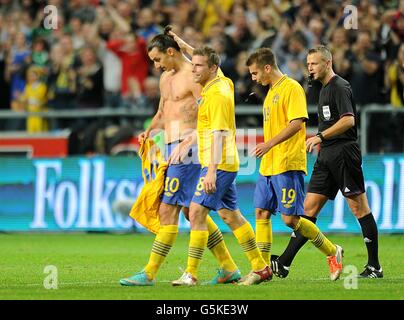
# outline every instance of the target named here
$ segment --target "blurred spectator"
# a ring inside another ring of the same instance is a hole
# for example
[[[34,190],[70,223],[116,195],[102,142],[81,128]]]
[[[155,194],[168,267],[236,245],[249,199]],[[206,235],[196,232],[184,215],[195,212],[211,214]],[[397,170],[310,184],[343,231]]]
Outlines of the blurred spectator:
[[[242,51],[237,55],[235,62],[235,73],[231,75],[231,79],[233,80],[235,88],[235,100],[236,104],[242,104],[247,102],[251,104],[253,99],[248,99],[250,94],[252,91],[253,83],[251,80],[251,76],[248,68],[245,63],[248,57],[248,53],[246,51]]]
[[[147,41],[147,42],[156,35],[162,32],[162,28],[155,23],[155,14],[151,8],[146,7],[146,8],[141,9],[137,21],[138,28],[137,33]]]
[[[205,39],[202,33],[191,26],[188,26],[183,29],[183,38],[184,40],[195,48],[203,46],[205,43]]]
[[[325,24],[325,39],[330,39],[336,28],[341,27],[343,23],[342,19],[343,17],[344,12],[344,8],[336,3],[335,3],[331,1],[331,3],[326,3],[322,9],[321,13],[320,14],[322,20]]]
[[[131,94],[126,100],[126,107],[132,111],[136,111],[140,113],[152,114],[156,113],[159,106],[160,98],[159,82],[159,78],[154,76],[149,76],[145,81],[145,89],[143,93],[140,90],[138,83],[132,78],[130,82],[131,90]],[[144,119],[139,117],[135,117],[132,122],[130,119],[121,119],[121,124],[133,126],[134,130],[138,130],[143,128]]]
[[[98,20],[97,19],[97,24],[95,26],[97,30],[98,27],[98,34],[101,39],[105,41],[108,41],[112,32],[115,30],[115,26],[114,23],[110,17],[106,16],[103,17]]]
[[[375,3],[371,1],[367,0],[361,0],[358,7],[358,14],[359,18],[358,25],[358,29],[361,31],[365,31],[369,33],[372,41],[376,43],[381,24],[378,18],[378,11]]]
[[[291,20],[285,19],[286,20],[282,20],[282,21],[275,38],[272,44],[272,49],[274,52],[278,60],[278,65],[281,65],[285,63],[285,55],[287,54],[288,50],[288,43],[293,33],[293,25]]]
[[[210,0],[212,1],[204,0],[197,0],[198,8],[197,15],[195,19],[196,25],[201,25],[201,29],[204,35],[208,35],[212,26],[218,23],[226,24],[229,18],[229,12],[233,3],[233,0]]]
[[[78,77],[77,82],[77,108],[99,108],[103,107],[103,96],[104,92],[103,79],[103,67],[97,60],[96,53],[92,47],[84,47],[80,53],[81,66],[77,70]]]
[[[72,110],[76,108],[77,80],[77,72],[76,70],[79,64],[78,58],[73,51],[70,35],[64,36],[59,44],[53,45],[50,56],[50,65],[48,79],[48,90],[49,108],[56,110]],[[56,119],[52,119],[52,129],[66,128],[69,124],[68,120],[54,118]]]
[[[395,107],[404,107],[404,43],[401,43],[398,52],[397,59],[388,67],[386,75],[386,86],[388,90],[389,88],[390,94],[390,103]]]
[[[30,12],[23,12],[25,11],[19,12],[17,11],[12,14],[12,19],[15,23],[17,22],[19,29],[25,36],[28,42],[32,41],[33,21],[29,13]]]
[[[356,102],[361,105],[373,103],[384,103],[384,98],[382,93],[383,89],[383,69],[380,54],[373,50],[373,47],[369,33],[359,31],[357,39],[352,48],[354,59],[352,62],[352,72],[351,83]]]
[[[117,1],[117,4],[113,6],[111,5],[107,5],[107,8],[108,12],[115,22],[121,21],[129,26],[129,30],[136,30],[136,22],[135,17],[136,7],[135,9],[136,2],[130,1]],[[122,30],[126,30],[122,28]]]
[[[31,51],[26,41],[25,35],[21,32],[16,32],[15,39],[8,57],[6,74],[7,78],[10,82],[11,96],[11,106],[13,110],[18,110],[18,100],[20,95],[25,88],[26,78],[26,70],[31,60]]]
[[[25,110],[31,112],[42,112],[47,110],[47,88],[45,82],[40,78],[43,77],[43,69],[39,67],[35,66],[31,66],[27,72],[27,83],[23,92],[18,101],[21,105],[21,110]],[[40,116],[32,115],[27,118],[26,124],[26,128],[28,133],[32,133],[48,131],[48,120]]]
[[[43,39],[42,38],[38,38],[33,42],[32,49],[32,64],[40,67],[44,68],[48,65],[49,59],[48,46],[47,42]]]
[[[333,58],[333,68],[335,72],[345,79],[350,81],[352,72],[352,66],[351,61],[353,61],[354,57],[349,44],[347,36],[346,29],[340,27],[335,29],[331,37],[331,41],[329,45]]]
[[[83,31],[83,24],[81,20],[78,16],[74,16],[69,20],[69,25],[71,29],[70,33],[72,38],[73,47],[75,51],[79,50],[85,45],[85,41]]]
[[[324,30],[325,28],[324,23],[320,17],[316,16],[309,21],[308,28],[303,28],[302,32],[307,40],[307,48],[311,48],[317,45],[323,44],[327,42],[326,41],[324,35]]]
[[[237,55],[235,62],[235,73],[231,75],[235,88],[235,99],[236,105],[247,104],[252,104],[256,105],[260,103],[259,97],[256,93],[256,88],[257,84],[252,81],[251,78],[248,67],[246,65],[246,61],[248,57],[248,53],[246,51],[242,51]],[[258,127],[260,124],[260,117],[253,115],[247,115],[241,119],[236,123],[242,127]]]
[[[141,106],[144,109],[149,110],[153,110],[153,115],[157,112],[159,104],[160,99],[159,78],[150,76],[146,79],[145,84],[145,91],[141,98],[138,102]]]
[[[199,24],[194,21],[198,19],[197,14],[197,1],[193,1],[179,0],[176,5],[175,11],[172,11],[167,18],[166,24],[163,24],[163,26],[168,24],[172,25],[176,25],[182,29],[188,26],[198,26]],[[159,19],[159,16],[157,15],[156,19]],[[198,30],[203,33],[199,27]]]
[[[399,45],[404,42],[404,0],[399,0],[398,2],[399,4],[397,9],[386,10],[382,16],[381,19],[383,26],[381,34],[381,40],[385,47],[387,54],[387,59],[392,61],[396,57]]]
[[[28,13],[31,19],[33,20],[36,18],[37,14],[37,13],[41,8],[43,5],[43,1],[27,0],[22,0],[21,3],[21,11],[24,12]]]
[[[235,45],[232,39],[229,35],[225,33],[223,24],[218,23],[214,25],[210,30],[210,34],[208,38],[210,40],[209,44],[216,50],[219,55],[221,59],[221,67],[224,73],[227,74],[234,72],[234,60],[233,60],[235,56],[238,51],[233,49]]]
[[[314,14],[313,6],[315,6],[314,1],[308,1],[303,0],[297,8],[297,12],[294,17],[295,25],[295,30],[300,30],[301,32],[304,28],[308,29],[311,18]]]
[[[251,44],[249,48],[250,51],[262,47],[272,47],[272,43],[275,38],[276,33],[276,29],[272,22],[273,22],[273,16],[271,11],[267,8],[259,12],[259,18],[251,22],[249,25],[250,32],[255,36],[254,40]]]
[[[94,5],[90,2],[93,2],[90,0],[81,0],[77,1],[71,1],[69,6],[72,9],[70,14],[70,18],[77,17],[81,22],[86,23],[92,23],[95,21],[96,15]]]
[[[306,61],[307,51],[306,47],[307,45],[307,41],[302,32],[298,31],[292,34],[288,43],[288,47],[287,51],[283,57],[284,62],[279,64],[280,66],[280,70],[285,73],[292,78],[296,80],[301,84],[303,84],[305,80],[307,73]]]
[[[77,91],[77,69],[79,65],[79,59],[73,50],[72,39],[68,34],[62,37],[59,45],[53,45],[51,53],[51,63],[48,81],[49,93],[49,97],[52,101],[52,107],[56,109],[63,109],[70,110],[76,108],[75,103]]]
[[[86,32],[86,42],[92,46],[97,50],[97,55],[104,69],[103,75],[104,97],[104,106],[107,107],[117,108],[122,106],[121,88],[122,68],[122,64],[120,58],[112,51],[107,48],[106,41],[119,39],[119,30],[115,29],[112,20],[108,18],[105,18],[99,22]]]
[[[9,109],[10,107],[9,103],[10,99],[10,93],[9,84],[5,77],[6,65],[6,53],[5,44],[0,42],[0,89],[1,87],[0,94],[0,109]],[[0,15],[0,19],[1,21],[1,17]]]
[[[230,74],[234,73],[234,60],[229,57],[226,51],[226,37],[222,35],[221,37],[220,35],[215,37],[211,38],[209,45],[217,52],[220,57],[221,61],[221,63],[220,67],[224,73],[225,74]]]
[[[112,39],[107,42],[107,48],[114,52],[121,60],[122,66],[122,94],[123,98],[128,97],[130,88],[129,87],[129,82],[132,77],[137,80],[140,86],[141,91],[144,92],[144,82],[148,74],[148,65],[149,65],[145,40],[134,33],[126,33],[121,39]]]
[[[2,0],[1,3],[0,10],[0,14],[2,14],[5,16],[11,14],[11,12],[16,10],[17,8],[18,10],[18,2],[17,2],[13,0]]]
[[[233,7],[231,17],[231,24],[225,28],[225,32],[231,39],[233,43],[232,46],[232,50],[233,54],[230,56],[235,56],[241,51],[248,50],[250,45],[253,40],[253,36],[247,26],[247,18],[244,10],[242,6],[237,5]]]

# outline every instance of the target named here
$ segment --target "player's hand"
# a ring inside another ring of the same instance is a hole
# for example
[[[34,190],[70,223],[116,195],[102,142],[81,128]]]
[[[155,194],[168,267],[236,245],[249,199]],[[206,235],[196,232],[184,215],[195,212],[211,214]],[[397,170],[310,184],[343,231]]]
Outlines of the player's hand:
[[[212,171],[208,169],[207,173],[203,181],[204,185],[204,190],[206,194],[211,194],[216,192],[216,171]]]
[[[306,147],[307,151],[311,153],[312,152],[314,147],[319,144],[321,143],[321,138],[316,136],[307,139],[306,143]]]
[[[173,37],[175,42],[177,43],[181,50],[181,51],[186,52],[188,47],[188,44],[177,35],[177,34],[170,30],[168,33],[169,35]]]
[[[261,157],[268,152],[271,148],[270,144],[268,142],[266,143],[261,143],[257,145],[256,146],[251,153],[252,156],[259,158]]]
[[[143,132],[138,135],[138,141],[141,145],[149,136],[150,132],[147,130]]]
[[[168,163],[169,165],[182,163],[188,154],[190,148],[188,144],[183,142],[181,142],[175,147],[170,156],[168,159]]]

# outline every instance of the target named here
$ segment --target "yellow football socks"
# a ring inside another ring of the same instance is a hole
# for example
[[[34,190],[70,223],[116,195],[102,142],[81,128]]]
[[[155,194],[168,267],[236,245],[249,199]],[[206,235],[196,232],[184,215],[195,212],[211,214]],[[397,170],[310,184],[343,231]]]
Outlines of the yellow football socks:
[[[301,233],[305,237],[309,239],[319,250],[328,256],[332,256],[336,254],[336,248],[334,244],[324,236],[317,226],[309,220],[302,218],[300,218],[295,230]]]
[[[197,279],[198,269],[201,262],[204,250],[207,245],[208,241],[209,233],[208,231],[198,230],[191,230],[190,234],[190,238],[188,256],[188,261],[187,265],[186,272],[191,273]]]
[[[162,225],[160,228],[158,233],[153,244],[152,251],[150,256],[149,261],[144,270],[150,279],[154,279],[159,269],[165,258],[169,252],[177,236],[178,232],[178,225]]]
[[[271,248],[273,240],[272,231],[272,226],[271,219],[256,219],[256,242],[259,249],[265,262],[269,265],[270,261],[271,253]]]
[[[224,241],[223,236],[221,232],[218,227],[210,216],[208,215],[206,221],[209,233],[209,236],[207,246],[208,248],[213,254],[218,261],[222,269],[229,271],[234,271],[238,269],[238,268],[231,256],[228,250]]]
[[[240,227],[234,230],[233,229],[233,233],[237,239],[242,249],[245,253],[250,261],[251,265],[253,271],[258,271],[264,269],[267,265],[264,260],[262,256],[260,251],[257,246],[253,229],[250,224],[247,222]]]

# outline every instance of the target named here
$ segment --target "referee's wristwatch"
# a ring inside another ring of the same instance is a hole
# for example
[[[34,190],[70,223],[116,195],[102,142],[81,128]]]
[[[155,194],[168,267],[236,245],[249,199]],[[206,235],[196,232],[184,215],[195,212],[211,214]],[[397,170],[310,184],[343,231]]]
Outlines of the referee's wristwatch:
[[[325,139],[322,133],[320,132],[319,132],[315,135],[321,139],[321,141],[322,143]]]

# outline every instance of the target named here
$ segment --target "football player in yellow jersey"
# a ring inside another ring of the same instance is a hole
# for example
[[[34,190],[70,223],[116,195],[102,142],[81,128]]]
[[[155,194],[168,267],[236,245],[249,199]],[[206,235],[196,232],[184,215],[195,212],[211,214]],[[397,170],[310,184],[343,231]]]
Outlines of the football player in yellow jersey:
[[[152,130],[164,129],[166,146],[166,159],[168,163],[165,180],[165,186],[159,209],[160,226],[153,245],[148,262],[142,270],[130,277],[119,280],[122,286],[153,286],[159,270],[176,239],[178,232],[178,217],[181,209],[186,215],[197,184],[201,167],[197,158],[197,145],[193,143],[188,144],[188,139],[196,128],[197,122],[197,105],[196,101],[200,96],[202,88],[199,84],[193,82],[191,62],[185,58],[173,37],[169,34],[170,28],[166,27],[165,33],[156,36],[148,43],[148,53],[156,68],[163,70],[160,80],[160,90],[161,96],[159,108],[149,128],[139,136],[140,142],[148,138]],[[241,277],[240,272],[227,249],[221,232],[211,217],[206,217],[209,231],[209,239],[207,245],[221,265],[218,273],[209,284],[228,283],[236,281]]]
[[[272,278],[272,272],[268,265],[263,259],[255,241],[255,235],[253,229],[249,223],[242,215],[237,206],[237,198],[235,181],[239,167],[239,161],[235,138],[236,131],[235,120],[234,87],[232,81],[223,75],[219,68],[220,60],[219,55],[212,49],[208,47],[203,47],[193,51],[192,57],[194,82],[201,84],[203,88],[199,105],[197,126],[199,158],[202,168],[194,195],[191,202],[189,214],[191,226],[187,268],[180,278],[171,283],[175,286],[197,284],[198,270],[202,259],[203,253],[208,241],[208,229],[206,223],[206,218],[210,210],[216,210],[220,216],[233,232],[251,264],[252,272],[246,276],[240,284],[245,285],[257,284],[261,282]]]
[[[264,142],[257,145],[252,152],[253,156],[261,158],[260,172],[254,195],[254,201],[256,220],[257,243],[267,263],[269,263],[272,240],[271,214],[280,212],[286,225],[310,240],[321,251],[327,255],[330,268],[330,278],[334,280],[338,279],[342,271],[342,248],[334,244],[325,237],[314,223],[308,219],[301,218],[304,214],[304,176],[307,172],[306,167],[306,136],[305,123],[308,118],[305,93],[300,84],[286,75],[282,74],[277,65],[275,56],[270,48],[260,48],[249,56],[246,63],[253,80],[265,86],[269,85],[270,87],[263,105],[263,112]],[[277,273],[276,264],[272,264],[275,273]]]

